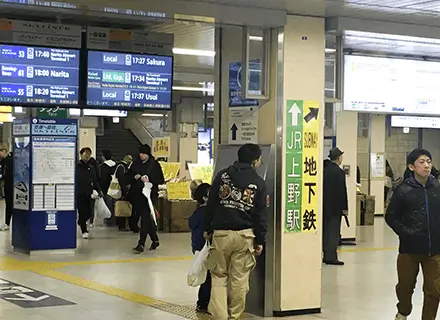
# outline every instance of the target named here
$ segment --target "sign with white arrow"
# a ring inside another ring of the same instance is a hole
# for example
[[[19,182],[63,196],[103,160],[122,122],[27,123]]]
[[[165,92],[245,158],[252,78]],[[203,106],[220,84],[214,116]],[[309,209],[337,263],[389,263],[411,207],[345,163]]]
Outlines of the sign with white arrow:
[[[13,303],[23,308],[31,308],[48,307],[70,305],[74,305],[75,303],[48,294],[37,290],[14,283],[4,279],[0,279],[0,299]]]
[[[230,145],[241,145],[247,143],[253,143],[258,144],[258,124],[259,120],[258,115],[258,107],[229,107],[229,138],[228,140]]]
[[[290,119],[287,119],[288,122],[290,120],[291,123],[289,124],[292,126],[297,126],[298,124],[298,115],[302,112],[296,103],[293,103],[293,104],[289,110],[288,111]]]

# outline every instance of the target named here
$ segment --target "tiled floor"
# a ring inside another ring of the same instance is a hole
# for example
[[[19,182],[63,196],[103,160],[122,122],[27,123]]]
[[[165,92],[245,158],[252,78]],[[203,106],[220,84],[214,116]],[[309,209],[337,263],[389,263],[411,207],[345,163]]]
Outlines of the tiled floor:
[[[133,256],[130,249],[136,243],[136,236],[132,234],[120,234],[105,228],[97,228],[92,231],[93,238],[89,240],[79,240],[77,254],[73,256],[54,255],[43,257],[29,257],[12,253],[8,233],[0,233],[0,278],[30,288],[73,302],[76,305],[27,309],[16,306],[13,302],[0,299],[0,319],[14,320],[18,319],[37,320],[60,319],[66,320],[83,318],[88,320],[101,319],[109,320],[156,319],[195,319],[192,308],[197,290],[185,285],[186,273],[190,263],[189,236],[185,234],[161,234],[161,247],[157,252],[145,254],[141,256]],[[397,240],[384,224],[382,218],[377,218],[375,227],[367,227],[359,228],[358,237],[359,245],[355,247],[345,247],[339,256],[347,263],[344,267],[323,267],[323,313],[319,315],[296,317],[292,319],[307,320],[329,319],[334,320],[350,320],[393,319],[395,312],[394,286],[396,281],[395,264]],[[414,315],[411,319],[420,319],[421,293],[420,284],[416,291]],[[27,295],[38,297],[38,292]],[[6,297],[0,290],[0,298]]]

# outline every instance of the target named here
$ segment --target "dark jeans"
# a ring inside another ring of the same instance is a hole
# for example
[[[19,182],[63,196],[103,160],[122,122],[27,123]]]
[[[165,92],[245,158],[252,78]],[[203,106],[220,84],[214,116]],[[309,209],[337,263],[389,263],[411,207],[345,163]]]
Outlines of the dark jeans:
[[[323,224],[323,251],[324,255],[323,260],[326,261],[335,261],[338,259],[337,250],[339,243],[340,239],[341,225],[341,221],[342,215],[331,215],[324,217]]]
[[[92,199],[91,204],[91,211],[90,224],[94,224],[95,213],[94,210],[95,212],[94,208],[95,200]]]
[[[78,219],[78,224],[80,227],[83,234],[88,232],[87,225],[87,221],[91,218],[92,212],[92,199],[87,195],[79,195],[77,197]]]
[[[211,289],[212,281],[210,272],[208,271],[206,279],[204,283],[199,287],[198,296],[197,306],[201,309],[208,309],[209,301],[210,303]]]
[[[412,297],[420,267],[421,266],[423,274],[423,287],[424,297],[422,315],[421,320],[435,320],[438,310],[440,295],[440,255],[433,256],[414,254],[399,254],[397,262],[398,282],[396,288],[396,292],[398,300],[397,308],[399,313],[404,316],[409,316],[412,310]]]
[[[5,224],[8,226],[10,226],[12,216],[13,212],[13,204],[14,200],[13,195],[13,190],[6,190],[5,188]]]
[[[139,245],[145,246],[146,241],[148,234],[150,237],[152,242],[158,242],[159,240],[157,233],[157,227],[154,223],[151,216],[147,198],[143,194],[135,196],[132,201],[132,216],[130,220],[130,226],[131,230],[136,231],[138,228],[138,223],[140,218],[141,224],[140,234]]]
[[[115,220],[116,220],[116,224],[119,230],[127,228],[126,227],[127,218],[125,217],[116,217]]]
[[[104,195],[104,200],[111,213],[111,217],[107,219],[106,220],[105,222],[107,226],[114,226],[116,222],[115,217],[114,211],[115,207],[115,200],[109,196],[108,195]]]

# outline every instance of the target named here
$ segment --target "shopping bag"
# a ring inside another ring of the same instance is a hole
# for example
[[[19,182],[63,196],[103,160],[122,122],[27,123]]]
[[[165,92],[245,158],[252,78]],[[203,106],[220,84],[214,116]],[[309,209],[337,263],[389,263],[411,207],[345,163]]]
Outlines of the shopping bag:
[[[201,251],[195,251],[195,255],[187,276],[187,282],[188,286],[194,287],[198,287],[206,281],[207,273],[207,269],[205,263],[208,257],[209,253],[209,246],[207,241],[205,245]]]
[[[96,217],[102,219],[109,219],[111,216],[111,212],[105,203],[104,199],[102,197],[96,200],[95,201],[94,209],[95,215]]]
[[[129,201],[125,201],[121,200],[115,202],[115,216],[118,217],[131,217],[132,213],[132,206]]]
[[[144,182],[143,194],[147,199],[150,211],[150,214],[155,225],[157,226],[156,211],[152,202],[151,197],[151,192],[153,185],[149,182]]]
[[[116,176],[116,172],[117,172],[120,165],[118,165],[116,169],[114,174],[112,175],[112,179],[108,190],[107,195],[116,200],[118,200],[122,198],[122,193],[120,183],[117,177]]]
[[[95,190],[94,189],[91,195],[91,199],[94,200],[98,199],[99,197],[99,193]]]

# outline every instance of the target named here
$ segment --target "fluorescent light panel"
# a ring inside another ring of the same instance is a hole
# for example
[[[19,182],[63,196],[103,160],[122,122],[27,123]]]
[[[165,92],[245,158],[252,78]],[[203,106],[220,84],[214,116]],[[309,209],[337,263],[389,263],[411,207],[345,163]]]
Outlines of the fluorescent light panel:
[[[249,40],[254,41],[263,41],[263,37],[261,36],[249,36]]]
[[[216,51],[204,50],[193,49],[183,48],[173,48],[173,54],[182,55],[201,56],[210,57],[214,57],[216,53],[214,52]]]
[[[162,117],[166,116],[164,114],[152,113],[143,113],[142,116],[147,117]]]
[[[214,92],[214,88],[207,88],[199,87],[181,86],[173,86],[173,90],[180,91],[187,91],[204,92]]]

